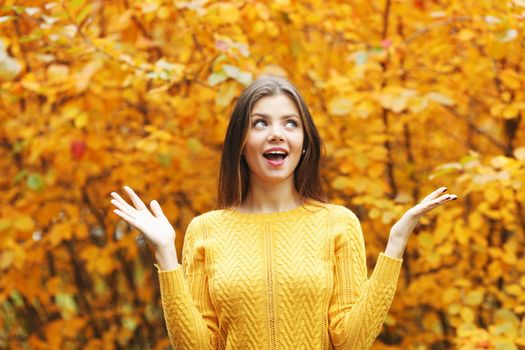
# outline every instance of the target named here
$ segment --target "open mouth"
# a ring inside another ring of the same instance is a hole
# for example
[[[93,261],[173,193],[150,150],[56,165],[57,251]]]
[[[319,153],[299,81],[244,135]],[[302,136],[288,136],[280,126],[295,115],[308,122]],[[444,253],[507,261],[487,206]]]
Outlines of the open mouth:
[[[276,161],[281,161],[285,159],[288,155],[286,152],[280,152],[282,151],[277,152],[271,151],[273,152],[268,152],[263,154],[264,157],[269,160]]]

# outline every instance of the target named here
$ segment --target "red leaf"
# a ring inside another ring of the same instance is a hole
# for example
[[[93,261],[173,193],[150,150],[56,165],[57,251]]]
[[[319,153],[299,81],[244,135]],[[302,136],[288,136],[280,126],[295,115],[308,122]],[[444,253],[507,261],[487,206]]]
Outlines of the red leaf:
[[[81,160],[85,152],[86,148],[84,141],[80,140],[75,140],[73,141],[72,141],[70,146],[71,152],[73,156],[76,160]]]

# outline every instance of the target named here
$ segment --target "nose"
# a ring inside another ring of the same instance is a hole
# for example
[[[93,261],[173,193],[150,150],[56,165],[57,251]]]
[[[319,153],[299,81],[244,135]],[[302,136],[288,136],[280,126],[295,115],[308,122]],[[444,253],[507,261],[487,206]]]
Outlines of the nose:
[[[278,141],[276,140],[283,141],[284,139],[283,134],[281,129],[279,125],[275,125],[271,130],[270,135],[269,134],[270,141]]]

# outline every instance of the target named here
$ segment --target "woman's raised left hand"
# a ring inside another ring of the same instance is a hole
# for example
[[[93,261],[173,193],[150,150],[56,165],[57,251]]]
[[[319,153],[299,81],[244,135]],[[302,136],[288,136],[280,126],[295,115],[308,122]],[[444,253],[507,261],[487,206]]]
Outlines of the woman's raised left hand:
[[[441,187],[428,195],[418,204],[411,208],[392,226],[387,247],[385,250],[385,254],[391,257],[397,258],[401,258],[409,238],[420,217],[433,209],[458,198],[458,196],[454,194],[443,194],[448,189],[445,187]]]

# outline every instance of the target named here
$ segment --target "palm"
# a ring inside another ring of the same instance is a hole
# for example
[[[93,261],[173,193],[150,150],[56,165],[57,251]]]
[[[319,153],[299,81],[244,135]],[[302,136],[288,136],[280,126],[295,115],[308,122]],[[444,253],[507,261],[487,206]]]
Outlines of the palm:
[[[403,244],[405,244],[417,223],[420,217],[433,209],[458,198],[457,195],[453,194],[447,195],[443,194],[446,188],[442,187],[434,191],[428,195],[419,203],[410,209],[402,216],[400,220],[395,223],[391,229],[391,237],[402,237]]]
[[[444,204],[449,201],[457,199],[457,196],[454,194],[443,194],[446,188],[439,188],[428,195],[419,203],[415,206],[410,209],[407,213],[415,217],[419,217],[433,209]]]
[[[150,202],[151,212],[133,190],[127,186],[124,187],[133,203],[133,206],[128,204],[121,196],[114,192],[111,193],[114,199],[110,202],[117,207],[114,212],[131,225],[141,231],[150,242],[156,247],[163,247],[174,243],[175,237],[175,232],[169,221],[163,213],[161,208],[157,201]]]

